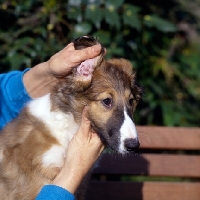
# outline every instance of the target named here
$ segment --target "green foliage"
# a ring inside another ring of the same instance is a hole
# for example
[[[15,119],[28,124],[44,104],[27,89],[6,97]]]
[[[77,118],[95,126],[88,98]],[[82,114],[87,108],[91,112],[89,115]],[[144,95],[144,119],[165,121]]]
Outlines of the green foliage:
[[[185,19],[193,19],[196,17],[187,11],[187,15],[182,4],[172,1],[151,1],[143,2],[123,0],[57,0],[22,0],[19,1],[13,0],[0,3],[0,42],[1,46],[0,53],[0,71],[3,72],[31,67],[38,63],[45,61],[75,38],[84,35],[91,35],[98,38],[107,49],[107,58],[116,57],[123,57],[130,60],[137,71],[138,81],[144,89],[144,95],[143,100],[139,105],[134,117],[137,124],[165,125],[170,126],[199,126],[200,116],[200,77],[200,62],[199,53],[200,51],[198,41],[193,42],[187,42],[187,38],[181,35],[177,28],[176,24]],[[182,18],[178,17],[181,13]]]

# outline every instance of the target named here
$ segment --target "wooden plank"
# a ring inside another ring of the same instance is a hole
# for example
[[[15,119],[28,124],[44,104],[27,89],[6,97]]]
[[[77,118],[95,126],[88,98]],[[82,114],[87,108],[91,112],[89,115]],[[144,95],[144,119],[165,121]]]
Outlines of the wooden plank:
[[[192,128],[172,127],[163,127],[137,126],[138,133],[139,135],[139,139],[141,144],[141,148],[156,149],[181,149],[196,150],[200,150],[200,128]]]
[[[173,183],[165,182],[167,183],[157,182],[145,182],[142,189],[143,195],[143,200],[199,200],[200,198],[200,183]]]
[[[187,182],[188,183],[181,182],[183,183],[167,182],[146,182],[142,183],[126,182],[98,182],[92,181],[87,192],[86,197],[87,200],[109,200],[113,199],[124,200],[200,200],[200,183],[193,183]]]
[[[176,155],[156,154],[152,154],[132,155],[128,155],[123,158],[115,155],[108,154],[103,154],[98,163],[98,168],[94,169],[93,173],[98,174],[112,174],[133,175],[137,175],[160,176],[164,176],[185,177],[200,177],[200,156],[196,155]]]
[[[164,176],[183,177],[191,177],[195,178],[196,177],[200,177],[200,156],[184,155],[155,155],[147,154],[142,157],[145,159],[150,163],[149,166],[148,171],[149,175],[154,176]]]

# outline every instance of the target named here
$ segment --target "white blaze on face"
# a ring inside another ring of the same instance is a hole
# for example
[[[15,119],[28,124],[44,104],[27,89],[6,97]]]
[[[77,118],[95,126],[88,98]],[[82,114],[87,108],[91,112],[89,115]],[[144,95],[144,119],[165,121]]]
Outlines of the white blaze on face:
[[[124,116],[125,118],[123,123],[120,129],[120,137],[119,152],[122,153],[128,152],[127,151],[124,145],[124,141],[127,139],[137,139],[138,137],[136,128],[134,122],[132,120],[128,115],[125,109],[124,111]]]

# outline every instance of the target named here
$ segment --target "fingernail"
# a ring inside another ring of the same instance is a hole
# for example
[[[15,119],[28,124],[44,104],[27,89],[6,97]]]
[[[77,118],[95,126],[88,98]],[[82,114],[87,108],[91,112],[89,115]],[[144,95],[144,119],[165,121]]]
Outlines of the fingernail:
[[[100,44],[96,44],[98,45],[94,45],[92,48],[92,51],[95,53],[100,53],[102,46]]]

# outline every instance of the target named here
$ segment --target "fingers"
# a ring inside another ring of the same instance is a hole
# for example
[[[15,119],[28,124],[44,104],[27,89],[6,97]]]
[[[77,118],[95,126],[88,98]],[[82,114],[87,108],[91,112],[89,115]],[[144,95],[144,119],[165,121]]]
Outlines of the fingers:
[[[74,62],[75,62],[79,63],[88,59],[93,58],[97,56],[101,53],[102,47],[100,44],[96,44],[98,45],[93,45],[95,46],[84,48],[86,49],[78,50],[74,51]],[[70,47],[71,49],[71,46]]]
[[[82,134],[86,134],[83,136],[86,137],[94,143],[97,148],[98,146],[97,150],[99,151],[99,155],[100,155],[102,151],[103,151],[105,147],[98,135],[98,134],[93,131],[91,127],[91,123],[89,119],[87,117],[87,113],[88,107],[86,106],[83,111],[82,114],[81,129],[80,129],[82,133]]]
[[[91,127],[91,123],[89,119],[87,117],[87,111],[88,107],[86,106],[83,110],[82,114],[82,118],[80,127],[79,131],[80,129],[80,134],[83,134],[81,135],[91,141],[98,146],[101,145],[102,145],[102,143],[97,133],[94,132]]]
[[[74,45],[73,43],[69,43],[64,49],[70,51],[71,51],[75,50]]]
[[[82,112],[82,122],[85,123],[89,123],[90,125],[90,122],[87,117],[88,107],[89,106],[85,106]]]
[[[86,106],[83,110],[82,114],[82,118],[80,128],[81,131],[79,131],[83,134],[88,134],[86,135],[90,134],[91,136],[91,124],[87,117],[87,108]]]

